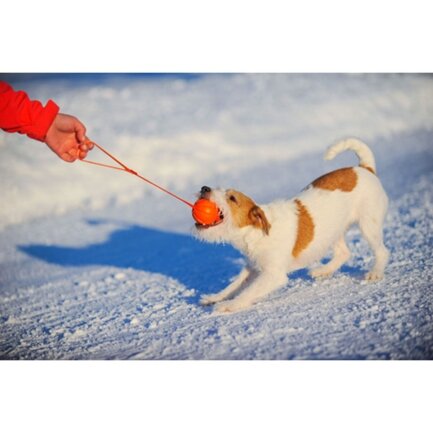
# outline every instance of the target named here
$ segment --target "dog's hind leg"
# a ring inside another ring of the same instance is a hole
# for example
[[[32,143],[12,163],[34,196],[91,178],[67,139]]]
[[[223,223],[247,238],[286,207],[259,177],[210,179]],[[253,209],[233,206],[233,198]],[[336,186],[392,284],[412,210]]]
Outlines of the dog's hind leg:
[[[371,281],[383,279],[384,274],[384,270],[387,264],[389,257],[389,250],[384,246],[382,228],[383,217],[381,218],[368,216],[361,219],[359,223],[362,232],[373,251],[375,256],[375,263],[371,271],[365,275],[365,279]]]
[[[212,295],[205,295],[201,297],[200,302],[201,305],[210,305],[221,301],[229,297],[241,288],[241,287],[251,275],[251,278],[255,272],[248,267],[244,267],[241,271],[227,287],[222,291]]]
[[[331,275],[337,270],[349,259],[351,254],[349,249],[346,243],[343,235],[335,244],[333,250],[334,255],[331,261],[325,265],[315,269],[310,272],[310,274],[313,278],[317,278],[326,277]]]

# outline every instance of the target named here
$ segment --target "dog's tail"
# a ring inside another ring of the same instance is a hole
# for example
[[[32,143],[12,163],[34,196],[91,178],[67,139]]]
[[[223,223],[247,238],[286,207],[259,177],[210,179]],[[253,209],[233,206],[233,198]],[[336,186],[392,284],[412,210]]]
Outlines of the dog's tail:
[[[375,173],[376,173],[376,167],[374,155],[368,146],[360,140],[355,138],[348,138],[350,139],[343,140],[329,147],[325,154],[324,159],[328,160],[332,160],[335,156],[342,152],[347,150],[351,150],[355,152],[359,158],[360,162],[359,165]]]

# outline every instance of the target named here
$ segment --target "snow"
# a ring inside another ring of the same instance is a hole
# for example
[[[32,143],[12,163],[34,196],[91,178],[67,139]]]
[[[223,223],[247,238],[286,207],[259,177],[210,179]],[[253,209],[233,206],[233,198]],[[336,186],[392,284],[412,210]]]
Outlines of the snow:
[[[380,176],[391,202],[385,226],[385,243],[392,253],[384,281],[366,284],[361,276],[372,264],[371,252],[356,227],[346,235],[353,256],[334,277],[314,282],[305,269],[291,275],[287,286],[246,311],[231,315],[219,315],[197,304],[200,295],[221,290],[242,266],[243,258],[231,246],[203,244],[192,238],[190,209],[130,175],[81,164],[64,164],[40,144],[18,135],[0,134],[2,205],[0,212],[0,357],[6,359],[431,359],[433,355],[432,231],[433,131],[433,79],[427,75],[359,75],[250,74],[189,76],[145,77],[141,75],[78,77],[63,76],[16,78],[15,87],[26,89],[33,98],[54,99],[65,112],[77,115],[87,125],[88,135],[143,175],[190,200],[203,184],[238,188],[260,202],[292,196],[318,176],[332,169],[355,163],[354,154],[346,153],[327,163],[321,158],[328,145],[345,136],[358,136],[371,145]],[[94,150],[90,159],[104,160]]]

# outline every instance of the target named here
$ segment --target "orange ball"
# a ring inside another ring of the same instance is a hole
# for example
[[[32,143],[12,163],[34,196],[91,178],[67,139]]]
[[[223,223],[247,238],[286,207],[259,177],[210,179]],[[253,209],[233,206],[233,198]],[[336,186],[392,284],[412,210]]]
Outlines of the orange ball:
[[[195,221],[203,225],[212,225],[217,223],[221,220],[220,213],[219,209],[215,203],[209,200],[203,199],[198,199],[194,205],[192,211],[192,215]]]

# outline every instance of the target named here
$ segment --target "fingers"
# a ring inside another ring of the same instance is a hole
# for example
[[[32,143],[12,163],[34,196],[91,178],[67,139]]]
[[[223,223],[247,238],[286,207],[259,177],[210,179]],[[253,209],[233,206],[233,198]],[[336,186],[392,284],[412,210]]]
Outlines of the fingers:
[[[86,140],[85,144],[83,144],[79,145],[78,153],[80,159],[85,159],[87,156],[87,154],[94,146],[92,142],[86,138]]]
[[[87,156],[87,152],[83,152],[78,148],[73,147],[75,148],[70,148],[67,152],[60,154],[60,158],[67,162],[73,162],[77,160],[78,159],[83,159]]]
[[[60,155],[59,155],[61,159],[67,162],[71,163],[75,161],[77,159],[76,156],[74,156],[68,153],[64,153]]]
[[[87,150],[92,150],[94,146],[94,143],[87,137],[85,137],[85,141],[84,142],[81,146],[83,146],[83,145],[87,147]]]
[[[86,144],[82,144],[78,146],[80,147],[74,147],[70,149],[66,152],[59,155],[64,161],[69,162],[73,162],[77,160],[78,159],[85,159],[87,156],[88,151],[92,148],[93,148],[93,144],[91,147],[88,143]]]

